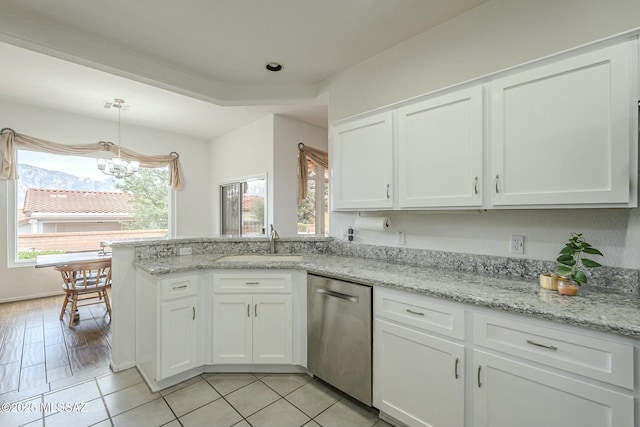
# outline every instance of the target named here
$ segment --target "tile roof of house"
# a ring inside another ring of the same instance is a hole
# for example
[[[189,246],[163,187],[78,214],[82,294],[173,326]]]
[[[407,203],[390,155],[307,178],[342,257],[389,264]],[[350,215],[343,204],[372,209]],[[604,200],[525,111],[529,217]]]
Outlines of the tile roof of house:
[[[35,212],[42,213],[46,212],[51,213],[134,213],[133,207],[130,203],[130,195],[125,193],[115,192],[84,191],[72,190],[41,189],[27,189],[24,201],[23,210],[25,215],[29,216]]]

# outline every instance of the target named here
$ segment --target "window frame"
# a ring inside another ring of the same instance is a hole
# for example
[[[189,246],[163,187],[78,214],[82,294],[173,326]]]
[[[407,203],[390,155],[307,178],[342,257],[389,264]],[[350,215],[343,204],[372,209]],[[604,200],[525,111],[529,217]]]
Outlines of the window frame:
[[[231,236],[223,234],[224,230],[224,224],[223,199],[222,201],[223,194],[222,189],[223,187],[235,184],[241,184],[252,181],[264,180],[265,195],[264,196],[264,234],[248,235],[242,235],[242,219],[241,208],[240,211],[240,234],[237,236],[244,237],[253,237],[266,236],[268,232],[267,227],[269,215],[269,211],[268,207],[269,199],[268,174],[266,173],[248,176],[223,182],[218,185],[218,195],[217,197],[219,206],[218,209],[218,232],[220,236]],[[240,199],[240,207],[242,204],[241,197]]]
[[[308,161],[308,165],[313,165],[315,174],[313,180],[315,184],[315,198],[314,202],[315,214],[315,230],[314,234],[297,233],[298,236],[323,236],[328,235],[328,230],[325,230],[325,216],[329,210],[328,205],[326,210],[325,205],[324,194],[330,187],[329,183],[325,181],[325,173],[328,173],[328,169],[324,168],[320,165],[310,161]],[[307,185],[312,179],[308,178]],[[298,205],[298,210],[300,206]]]
[[[6,247],[7,253],[7,268],[13,268],[28,267],[33,268],[35,265],[35,259],[18,260],[18,180],[6,181],[7,191],[7,243]],[[175,238],[177,227],[176,202],[176,190],[168,186],[168,221],[167,238],[171,239]],[[96,157],[88,156],[74,156],[77,157],[84,157],[96,160]],[[36,150],[28,150],[33,151],[39,152]]]

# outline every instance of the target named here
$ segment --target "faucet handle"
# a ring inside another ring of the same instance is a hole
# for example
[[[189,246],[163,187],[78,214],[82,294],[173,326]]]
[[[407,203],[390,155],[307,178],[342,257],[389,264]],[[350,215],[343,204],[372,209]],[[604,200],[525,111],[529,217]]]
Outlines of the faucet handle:
[[[272,238],[279,238],[279,236],[272,223],[270,226],[270,234]]]

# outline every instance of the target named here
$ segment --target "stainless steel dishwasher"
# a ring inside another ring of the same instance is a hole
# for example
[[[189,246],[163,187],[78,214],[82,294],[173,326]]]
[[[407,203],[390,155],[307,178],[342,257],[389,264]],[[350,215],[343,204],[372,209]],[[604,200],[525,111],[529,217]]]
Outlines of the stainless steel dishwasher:
[[[308,275],[308,323],[307,327],[308,337],[308,368],[309,372],[365,404],[372,406],[372,287],[314,275]]]

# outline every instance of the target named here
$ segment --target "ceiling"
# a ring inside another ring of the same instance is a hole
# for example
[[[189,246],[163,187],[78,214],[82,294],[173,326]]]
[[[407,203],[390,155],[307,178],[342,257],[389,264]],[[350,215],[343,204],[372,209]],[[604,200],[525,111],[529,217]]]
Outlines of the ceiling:
[[[0,82],[0,99],[36,105],[108,120],[116,120],[117,114],[103,107],[104,102],[122,97],[132,108],[123,115],[123,121],[209,139],[256,120],[270,113],[282,114],[323,127],[327,127],[327,100],[323,93],[323,83],[333,75],[481,4],[487,0],[182,0],[111,0],[107,2],[94,0],[0,0]],[[273,61],[282,63],[285,69],[276,73],[265,70],[265,63]]]

